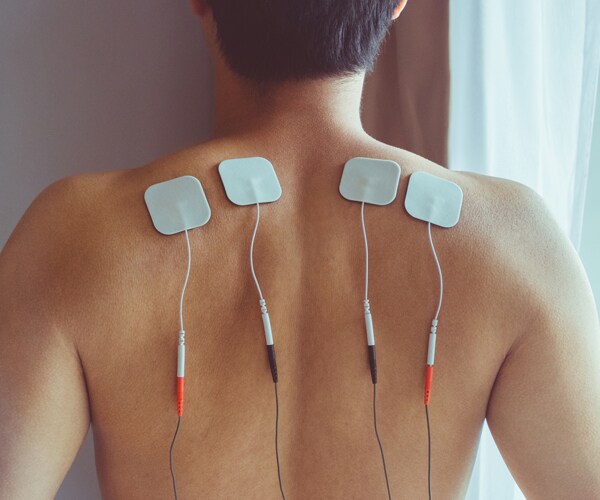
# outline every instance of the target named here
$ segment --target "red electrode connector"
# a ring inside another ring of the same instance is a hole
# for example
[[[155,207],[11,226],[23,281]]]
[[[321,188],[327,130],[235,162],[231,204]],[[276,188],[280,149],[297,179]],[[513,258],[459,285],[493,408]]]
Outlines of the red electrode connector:
[[[427,361],[425,381],[424,400],[425,405],[428,405],[430,401],[431,393],[434,360],[435,356],[436,336],[437,332],[438,320],[434,319],[432,322],[431,328],[429,336],[428,348]]]
[[[424,397],[424,401],[425,405],[429,405],[430,400],[432,383],[433,371],[433,366],[429,365],[427,365],[426,369],[425,386]]]

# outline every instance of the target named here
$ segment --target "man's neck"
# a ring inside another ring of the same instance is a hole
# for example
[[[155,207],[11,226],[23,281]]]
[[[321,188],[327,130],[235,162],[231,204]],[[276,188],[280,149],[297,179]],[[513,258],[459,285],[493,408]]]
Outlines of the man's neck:
[[[279,84],[259,85],[244,80],[233,73],[222,64],[217,64],[215,82],[215,99],[214,136],[219,137],[235,135],[259,133],[263,135],[272,135],[282,139],[320,137],[342,133],[367,137],[360,120],[360,106],[364,75],[342,78],[333,78],[321,80],[309,80]]]

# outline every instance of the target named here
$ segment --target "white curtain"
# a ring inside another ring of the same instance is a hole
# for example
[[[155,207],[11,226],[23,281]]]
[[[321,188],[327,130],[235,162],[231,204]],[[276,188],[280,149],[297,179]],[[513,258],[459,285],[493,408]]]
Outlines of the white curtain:
[[[585,198],[597,80],[600,61],[600,0],[450,0],[450,40],[451,98],[449,148],[449,164],[451,169],[471,171],[516,180],[534,189],[543,196],[559,222],[575,246],[579,245]],[[480,448],[467,495],[468,500],[508,500],[524,498],[503,462],[486,425],[482,434]]]

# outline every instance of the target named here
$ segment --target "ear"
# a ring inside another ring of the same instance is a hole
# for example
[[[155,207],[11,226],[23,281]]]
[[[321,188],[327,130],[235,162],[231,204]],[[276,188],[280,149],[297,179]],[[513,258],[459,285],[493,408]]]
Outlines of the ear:
[[[193,10],[195,14],[201,17],[205,16],[207,13],[209,9],[207,2],[207,0],[190,0],[190,3]]]
[[[400,0],[394,11],[392,16],[392,20],[396,20],[404,9],[406,5],[407,1],[408,0]]]

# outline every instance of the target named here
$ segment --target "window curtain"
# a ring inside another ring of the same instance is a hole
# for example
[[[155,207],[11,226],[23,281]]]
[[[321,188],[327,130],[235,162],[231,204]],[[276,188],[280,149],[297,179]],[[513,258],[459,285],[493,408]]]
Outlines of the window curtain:
[[[394,22],[386,39],[372,73],[366,78],[362,104],[362,119],[365,130],[382,142],[414,152],[447,167],[447,144],[450,83],[448,24],[449,7],[447,2],[436,0],[411,0],[398,20]]]
[[[451,83],[449,145],[449,166],[453,169],[471,171],[516,180],[536,190],[545,200],[563,229],[576,247],[579,245],[583,216],[600,54],[600,2],[596,0],[529,0],[523,3],[512,0],[450,0],[450,53]],[[466,500],[504,500],[525,498],[514,482],[485,426],[482,433],[479,451]]]

